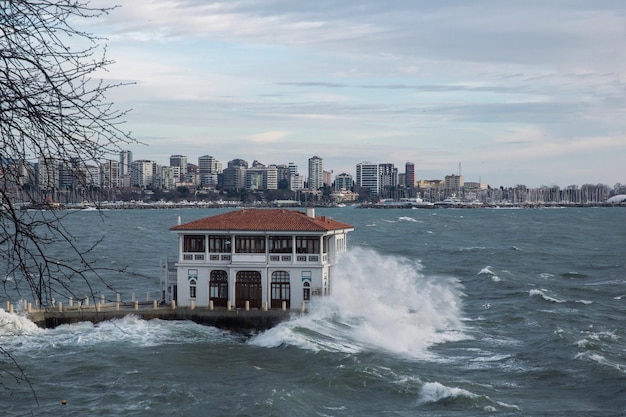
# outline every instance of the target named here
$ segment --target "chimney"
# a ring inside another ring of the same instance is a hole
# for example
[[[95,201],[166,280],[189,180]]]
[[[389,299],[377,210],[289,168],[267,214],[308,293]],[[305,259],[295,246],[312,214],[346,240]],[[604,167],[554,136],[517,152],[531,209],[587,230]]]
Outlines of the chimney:
[[[306,213],[308,217],[313,218],[315,218],[315,208],[313,207],[307,207],[306,209]]]

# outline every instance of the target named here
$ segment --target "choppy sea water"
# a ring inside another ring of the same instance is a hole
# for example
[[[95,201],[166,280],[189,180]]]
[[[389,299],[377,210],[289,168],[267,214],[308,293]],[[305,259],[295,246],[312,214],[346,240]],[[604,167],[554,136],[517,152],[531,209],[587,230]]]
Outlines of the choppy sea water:
[[[85,323],[43,330],[23,318],[0,311],[0,344],[22,368],[31,384],[13,382],[5,373],[0,376],[7,390],[0,390],[0,414],[10,416],[88,415],[93,416],[455,416],[464,415],[563,416],[626,416],[626,212],[623,208],[511,209],[365,210],[345,208],[316,211],[356,226],[349,240],[349,250],[338,265],[331,296],[315,300],[308,313],[251,338],[188,322],[144,321],[132,317],[96,325]],[[168,231],[180,215],[185,222],[218,213],[214,210],[111,210],[101,219],[95,212],[77,212],[65,220],[80,240],[105,238],[93,255],[103,264],[129,268],[127,272],[107,277],[120,293],[158,291],[160,257],[175,255],[175,236]],[[0,366],[13,370],[9,362]]]

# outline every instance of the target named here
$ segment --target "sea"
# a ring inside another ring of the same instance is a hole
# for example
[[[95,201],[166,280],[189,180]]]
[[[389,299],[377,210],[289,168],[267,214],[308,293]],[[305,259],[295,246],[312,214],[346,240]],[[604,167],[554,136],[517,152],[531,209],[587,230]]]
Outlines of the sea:
[[[11,356],[0,356],[0,416],[362,416],[626,416],[626,208],[458,209],[366,209],[346,208],[317,208],[317,213],[354,225],[346,252],[337,263],[330,296],[313,300],[306,315],[299,314],[269,330],[252,334],[241,334],[184,321],[142,320],[132,316],[95,325],[87,322],[47,329],[38,328],[21,313],[10,314],[0,309],[0,347]],[[114,271],[90,282],[96,296],[148,299],[159,293],[160,259],[176,256],[176,236],[168,229],[177,224],[220,213],[221,209],[70,211],[62,220],[78,246],[87,248],[100,241],[87,255],[105,269]],[[23,300],[15,294],[12,300],[18,307]]]

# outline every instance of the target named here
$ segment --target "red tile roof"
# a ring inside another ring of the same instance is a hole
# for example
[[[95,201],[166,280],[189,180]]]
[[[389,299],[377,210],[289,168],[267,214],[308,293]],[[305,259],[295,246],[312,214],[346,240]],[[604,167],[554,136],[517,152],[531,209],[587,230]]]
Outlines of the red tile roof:
[[[351,225],[331,219],[324,216],[308,217],[306,213],[297,210],[277,209],[241,209],[201,219],[172,227],[170,230],[175,231],[199,230],[206,231],[210,230],[221,231],[305,231],[321,232],[355,228]]]

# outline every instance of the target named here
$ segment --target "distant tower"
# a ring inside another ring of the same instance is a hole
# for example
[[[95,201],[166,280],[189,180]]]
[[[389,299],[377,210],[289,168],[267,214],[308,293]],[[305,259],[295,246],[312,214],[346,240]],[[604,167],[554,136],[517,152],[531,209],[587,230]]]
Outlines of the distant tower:
[[[181,155],[171,155],[170,158],[170,166],[173,167],[179,167],[180,169],[180,181],[184,181],[187,175],[188,170],[187,161],[187,156]]]
[[[407,188],[411,188],[415,186],[415,167],[414,163],[410,162],[406,162],[405,167],[405,185]]]
[[[218,162],[213,156],[207,155],[198,157],[198,164],[200,177],[202,186],[213,185],[217,185],[218,173]]]
[[[309,166],[309,189],[314,190],[318,189],[323,188],[324,184],[323,165],[323,160],[317,156],[314,156],[308,160]]]
[[[362,162],[356,165],[356,185],[360,187],[369,189],[372,196],[378,195],[380,191],[380,174],[379,164],[370,162]]]
[[[122,177],[126,176],[130,174],[130,168],[133,161],[133,155],[131,151],[127,150],[120,152],[120,168],[119,166],[120,172],[120,177]]]

